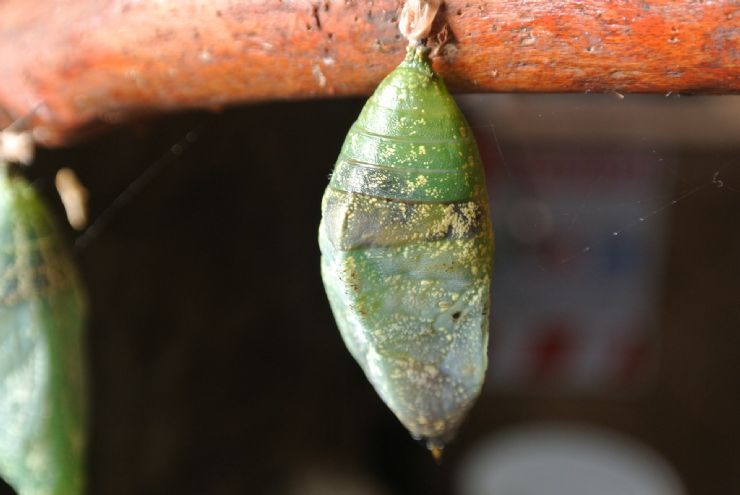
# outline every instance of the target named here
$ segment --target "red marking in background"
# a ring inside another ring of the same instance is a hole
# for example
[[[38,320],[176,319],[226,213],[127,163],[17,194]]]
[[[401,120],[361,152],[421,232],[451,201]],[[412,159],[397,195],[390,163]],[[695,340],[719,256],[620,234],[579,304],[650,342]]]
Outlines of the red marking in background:
[[[648,364],[651,353],[651,347],[649,342],[646,337],[646,332],[643,331],[626,337],[617,343],[615,351],[616,356],[612,379],[613,383],[618,386],[633,385],[639,380],[644,377],[644,372]]]
[[[532,365],[531,380],[542,383],[557,381],[562,377],[568,362],[573,354],[575,339],[575,334],[570,324],[558,320],[547,322],[542,328],[534,332],[537,336],[534,340],[531,347]]]

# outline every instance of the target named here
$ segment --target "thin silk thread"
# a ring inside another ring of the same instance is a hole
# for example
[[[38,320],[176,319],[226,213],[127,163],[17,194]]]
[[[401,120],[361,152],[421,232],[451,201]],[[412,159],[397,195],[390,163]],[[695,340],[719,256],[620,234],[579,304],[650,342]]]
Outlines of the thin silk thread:
[[[431,30],[433,21],[442,3],[442,0],[406,0],[400,16],[399,29],[404,36],[409,42],[410,45],[420,45],[423,39],[427,37]]]

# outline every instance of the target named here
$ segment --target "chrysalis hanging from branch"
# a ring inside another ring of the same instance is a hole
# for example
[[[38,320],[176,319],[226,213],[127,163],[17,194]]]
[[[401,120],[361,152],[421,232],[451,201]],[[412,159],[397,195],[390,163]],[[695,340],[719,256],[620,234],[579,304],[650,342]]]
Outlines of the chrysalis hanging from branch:
[[[0,475],[21,495],[81,495],[84,490],[84,465],[86,426],[84,325],[86,309],[84,293],[76,268],[53,217],[34,189],[8,162],[31,159],[12,150],[23,151],[30,143],[27,138],[1,133],[0,143]]]
[[[483,169],[472,131],[439,76],[432,69],[421,40],[427,35],[439,3],[414,0],[404,6],[400,28],[410,41],[405,60],[378,86],[347,135],[322,202],[322,220],[319,231],[324,285],[343,340],[380,396],[415,438],[424,439],[437,458],[444,444],[451,440],[481,390],[487,363],[489,291],[493,251],[493,241]]]

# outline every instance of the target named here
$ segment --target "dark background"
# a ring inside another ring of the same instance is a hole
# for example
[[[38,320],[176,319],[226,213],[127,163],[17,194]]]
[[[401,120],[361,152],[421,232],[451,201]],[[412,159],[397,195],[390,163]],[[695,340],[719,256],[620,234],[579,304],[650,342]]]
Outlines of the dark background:
[[[671,147],[673,172],[680,178],[667,201],[680,197],[685,180],[703,187],[665,209],[669,225],[659,303],[660,362],[649,382],[637,392],[616,399],[597,395],[486,391],[439,467],[408,435],[377,397],[339,339],[320,281],[317,230],[321,195],[346,131],[363,104],[359,99],[259,105],[228,110],[218,115],[198,113],[175,115],[111,131],[68,149],[42,150],[29,173],[63,216],[52,182],[55,169],[71,166],[90,192],[91,219],[97,218],[127,186],[164,155],[168,163],[122,207],[78,255],[91,300],[90,337],[94,417],[90,454],[90,493],[110,495],[199,494],[454,494],[453,479],[465,454],[482,435],[534,420],[565,420],[605,427],[627,434],[652,447],[674,466],[691,494],[728,494],[740,491],[740,260],[740,182],[739,141],[722,144],[647,134],[645,139],[620,138],[619,147]],[[504,156],[515,156],[519,150],[567,148],[576,153],[610,148],[610,109],[622,103],[616,98],[600,99],[602,138],[575,136],[559,144],[538,134],[503,137],[496,144]],[[574,100],[565,100],[562,112],[550,116],[556,127],[593,113],[589,108],[570,113]],[[177,155],[167,151],[193,129],[199,138]],[[538,118],[536,109],[518,112],[519,125]],[[711,185],[712,172],[722,169],[723,189]],[[486,156],[494,175],[501,156]],[[668,106],[685,105],[684,100],[667,102]],[[642,119],[638,103],[633,119]],[[699,112],[695,129],[703,127]],[[675,125],[666,114],[665,127]]]

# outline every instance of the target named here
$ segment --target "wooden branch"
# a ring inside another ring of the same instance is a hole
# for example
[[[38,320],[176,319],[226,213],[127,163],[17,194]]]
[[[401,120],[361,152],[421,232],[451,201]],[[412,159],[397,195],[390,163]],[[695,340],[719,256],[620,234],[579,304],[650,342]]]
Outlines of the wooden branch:
[[[216,108],[235,103],[263,100],[367,94],[400,61],[405,44],[397,29],[398,0],[355,1],[213,0],[0,0],[0,125],[36,110],[29,122],[38,140],[53,145],[73,139],[97,124],[120,122],[138,114],[186,108]],[[740,7],[736,0],[525,0],[473,1],[448,0],[436,23],[437,34],[447,25],[448,40],[434,63],[453,91],[572,92],[694,92],[727,93],[740,91]]]

